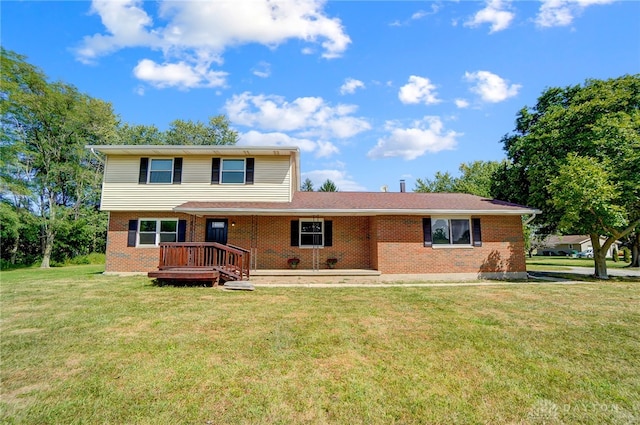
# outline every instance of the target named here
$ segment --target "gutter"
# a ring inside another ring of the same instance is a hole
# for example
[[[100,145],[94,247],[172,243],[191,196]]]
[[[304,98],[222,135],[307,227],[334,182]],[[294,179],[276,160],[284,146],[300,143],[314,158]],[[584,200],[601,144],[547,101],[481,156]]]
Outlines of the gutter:
[[[225,214],[248,215],[298,215],[302,216],[323,214],[324,215],[348,215],[359,216],[382,215],[432,215],[455,216],[470,216],[478,215],[482,216],[495,215],[516,215],[520,216],[528,214],[534,214],[528,221],[533,219],[539,211],[535,210],[465,210],[430,209],[307,209],[285,208],[264,209],[262,208],[251,209],[245,208],[187,208],[175,207],[172,211],[193,214]]]

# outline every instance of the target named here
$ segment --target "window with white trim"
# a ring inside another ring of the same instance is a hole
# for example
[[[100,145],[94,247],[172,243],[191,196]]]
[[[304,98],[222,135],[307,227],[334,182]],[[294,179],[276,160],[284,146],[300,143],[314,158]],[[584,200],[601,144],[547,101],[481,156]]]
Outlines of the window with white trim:
[[[433,245],[462,245],[471,246],[471,228],[469,219],[437,218],[431,218],[431,233]]]
[[[151,158],[150,162],[148,179],[148,183],[173,183],[173,172],[174,168],[173,163],[173,159],[155,159]]]
[[[228,183],[245,184],[245,159],[222,159],[221,164],[221,183]]]
[[[320,247],[324,246],[324,223],[322,219],[308,220],[299,219],[299,246],[302,247],[314,247],[312,246]]]
[[[140,219],[138,229],[139,229],[138,240],[138,245],[145,245],[156,246],[162,242],[176,242],[178,239],[178,220],[172,219]]]

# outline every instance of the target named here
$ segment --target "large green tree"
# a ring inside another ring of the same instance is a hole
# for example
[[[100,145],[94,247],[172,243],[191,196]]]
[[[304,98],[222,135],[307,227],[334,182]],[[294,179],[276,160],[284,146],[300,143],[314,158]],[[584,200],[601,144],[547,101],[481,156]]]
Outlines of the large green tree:
[[[222,115],[211,116],[207,124],[200,121],[182,120],[173,120],[166,131],[162,131],[153,125],[131,125],[127,123],[123,123],[118,126],[118,136],[113,142],[119,144],[150,145],[166,144],[171,145],[236,145],[238,138],[238,132],[232,129],[226,116]]]
[[[414,192],[438,192],[467,193],[490,198],[493,175],[500,166],[500,162],[494,161],[474,161],[467,163],[463,163],[459,165],[460,177],[454,177],[448,172],[436,172],[433,179],[417,179]]]
[[[607,249],[617,240],[640,230],[640,75],[627,75],[615,79],[605,80],[587,80],[584,84],[562,88],[550,88],[544,91],[533,108],[524,108],[517,114],[516,129],[502,139],[509,161],[497,171],[491,194],[498,198],[538,208],[544,212],[539,219],[546,232],[560,232],[566,234],[588,234],[593,242],[595,277],[608,278],[605,259]]]
[[[117,121],[110,104],[79,92],[74,86],[60,82],[49,82],[40,70],[26,62],[25,57],[2,48],[1,57],[2,75],[0,81],[0,95],[3,103],[0,108],[2,163],[9,168],[2,175],[3,199],[27,198],[28,208],[37,213],[41,225],[42,267],[49,267],[52,252],[57,232],[65,221],[79,219],[83,206],[97,204],[101,174],[101,162],[83,147],[87,144],[107,144],[114,138]]]

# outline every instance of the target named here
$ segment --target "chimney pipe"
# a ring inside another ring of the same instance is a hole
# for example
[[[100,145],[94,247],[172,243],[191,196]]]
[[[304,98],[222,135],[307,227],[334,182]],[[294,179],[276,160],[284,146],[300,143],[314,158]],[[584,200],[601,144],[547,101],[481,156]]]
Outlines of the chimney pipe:
[[[400,181],[400,192],[404,193],[406,190],[405,185],[405,181],[406,180],[402,179]]]

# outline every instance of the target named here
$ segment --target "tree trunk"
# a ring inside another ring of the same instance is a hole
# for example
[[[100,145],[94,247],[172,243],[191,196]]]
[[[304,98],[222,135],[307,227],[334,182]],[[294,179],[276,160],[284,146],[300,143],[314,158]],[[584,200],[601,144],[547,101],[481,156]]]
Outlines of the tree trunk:
[[[595,271],[594,276],[599,279],[609,279],[608,275],[606,261],[606,250],[603,256],[599,254],[597,256],[594,249],[594,255]]]
[[[18,250],[19,250],[20,237],[18,236],[15,240],[12,247],[10,251],[10,263],[15,265],[16,263]]]
[[[50,228],[46,228],[45,231],[43,249],[43,255],[42,262],[40,268],[50,268],[50,260],[53,247],[54,239],[54,235]]]
[[[43,211],[42,216],[44,222],[43,231],[44,235],[42,248],[43,254],[42,262],[40,268],[49,268],[51,255],[53,248],[55,233],[53,229],[56,217],[55,203],[52,194],[48,198],[48,218],[45,211]]]
[[[605,243],[602,247],[600,244],[600,236],[597,234],[590,234],[594,255],[594,266],[595,264],[594,276],[599,279],[608,279],[607,267],[606,262],[606,256],[607,250],[610,244]]]
[[[640,267],[640,231],[637,231],[632,246],[632,256],[631,263],[628,267]]]

